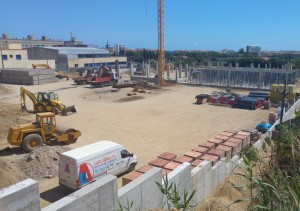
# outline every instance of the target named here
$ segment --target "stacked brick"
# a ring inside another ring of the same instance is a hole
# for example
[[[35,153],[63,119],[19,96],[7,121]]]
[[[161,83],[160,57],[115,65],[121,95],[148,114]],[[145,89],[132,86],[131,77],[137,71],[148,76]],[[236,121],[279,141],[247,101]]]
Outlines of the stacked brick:
[[[47,69],[32,69],[20,68],[16,68],[14,69],[1,69],[0,72],[1,72],[0,79],[1,83],[13,84],[24,85],[41,85],[41,84],[57,82],[58,80],[55,75],[55,70]]]
[[[191,169],[201,164],[204,160],[211,161],[213,165],[223,158],[231,159],[234,156],[241,153],[245,148],[249,146],[252,139],[256,138],[256,134],[254,130],[245,129],[244,131],[227,130],[221,133],[215,137],[211,138],[188,151],[184,155],[178,156],[175,153],[165,152],[159,155],[155,159],[151,161],[146,165],[141,167],[135,171],[125,175],[122,180],[123,186],[150,170],[151,168],[156,167],[161,168],[164,176],[185,162],[191,163]]]
[[[241,131],[250,133],[250,141],[251,143],[255,143],[257,141],[261,138],[261,133],[256,130],[258,129],[250,128],[246,128],[248,129],[244,129]]]

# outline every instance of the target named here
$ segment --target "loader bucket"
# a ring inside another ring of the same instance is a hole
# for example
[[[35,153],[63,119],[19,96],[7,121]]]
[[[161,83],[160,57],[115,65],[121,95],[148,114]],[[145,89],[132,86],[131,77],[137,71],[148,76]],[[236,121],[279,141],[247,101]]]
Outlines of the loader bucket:
[[[61,110],[61,115],[63,116],[67,116],[73,114],[77,112],[74,106],[73,104],[73,106],[69,106],[64,108],[64,109]]]

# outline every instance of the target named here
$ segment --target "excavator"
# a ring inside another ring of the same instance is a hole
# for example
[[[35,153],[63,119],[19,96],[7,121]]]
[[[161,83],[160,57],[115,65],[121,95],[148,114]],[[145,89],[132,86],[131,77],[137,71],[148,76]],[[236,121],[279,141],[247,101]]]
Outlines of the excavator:
[[[49,92],[38,92],[37,96],[29,91],[22,87],[20,87],[21,106],[21,110],[23,111],[27,111],[26,104],[26,96],[28,96],[31,100],[33,104],[35,114],[36,113],[47,112],[51,112],[55,114],[55,115],[59,114],[63,116],[67,116],[71,113],[75,113],[77,112],[74,106],[75,105],[66,107],[62,102],[58,101],[58,95],[51,91]]]

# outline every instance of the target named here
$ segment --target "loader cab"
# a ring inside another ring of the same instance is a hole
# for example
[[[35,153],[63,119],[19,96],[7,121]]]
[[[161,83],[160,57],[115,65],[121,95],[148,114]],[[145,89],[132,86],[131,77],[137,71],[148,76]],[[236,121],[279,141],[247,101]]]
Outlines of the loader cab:
[[[40,102],[45,102],[54,100],[58,100],[58,95],[53,92],[38,92],[37,97],[37,101]]]
[[[50,135],[55,133],[56,125],[55,116],[56,115],[50,112],[46,112],[44,113],[40,113],[36,115],[36,124],[37,122],[40,126],[45,135],[45,136]]]

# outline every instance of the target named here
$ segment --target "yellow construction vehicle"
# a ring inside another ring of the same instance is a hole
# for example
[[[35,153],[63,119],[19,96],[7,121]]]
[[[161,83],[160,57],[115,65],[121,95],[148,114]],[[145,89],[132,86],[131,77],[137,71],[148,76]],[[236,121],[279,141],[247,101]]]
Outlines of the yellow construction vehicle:
[[[47,64],[32,64],[32,68],[35,69],[51,69],[51,67]]]
[[[53,142],[64,142],[68,144],[75,142],[81,134],[81,132],[72,128],[66,129],[61,128],[57,127],[54,113],[48,112],[36,114],[36,121],[32,123],[20,125],[16,127],[11,127],[8,134],[7,139],[8,143],[15,146],[21,146],[26,152],[30,152],[44,144],[49,144]]]
[[[62,102],[58,101],[58,95],[53,92],[38,92],[37,97],[32,93],[22,87],[20,87],[21,107],[22,112],[27,110],[26,105],[26,95],[30,98],[33,104],[34,110],[35,113],[48,112],[52,112],[57,115],[58,114],[62,115],[63,116],[67,116],[70,112],[75,113],[77,112],[74,106],[70,106],[66,107]]]

